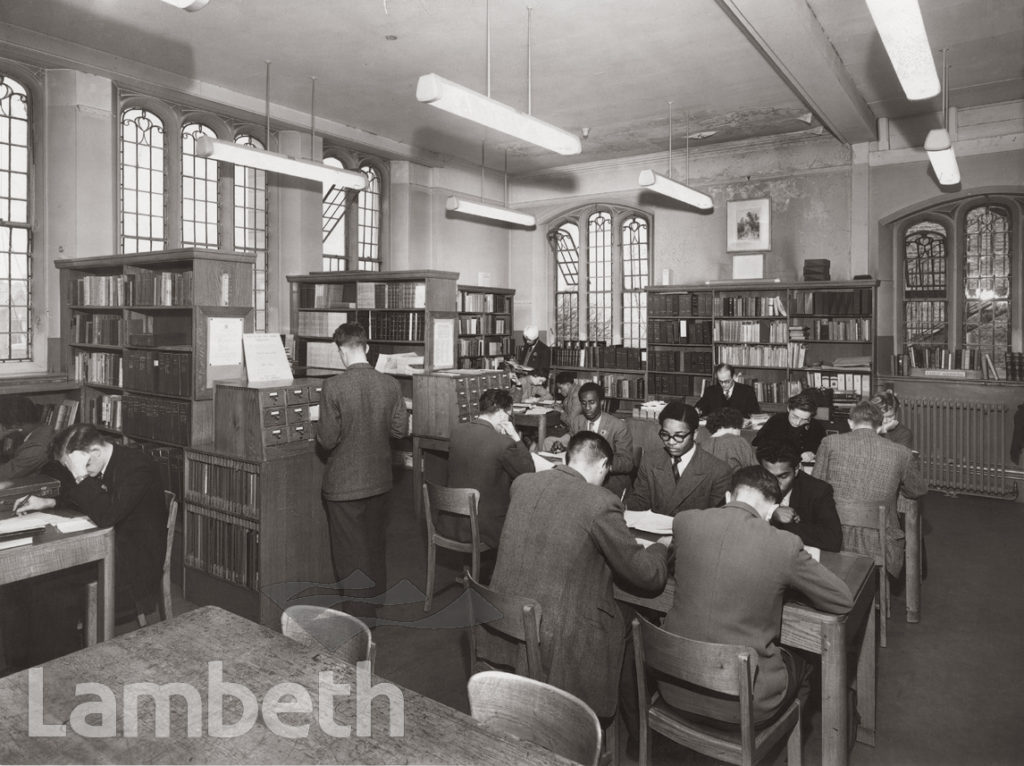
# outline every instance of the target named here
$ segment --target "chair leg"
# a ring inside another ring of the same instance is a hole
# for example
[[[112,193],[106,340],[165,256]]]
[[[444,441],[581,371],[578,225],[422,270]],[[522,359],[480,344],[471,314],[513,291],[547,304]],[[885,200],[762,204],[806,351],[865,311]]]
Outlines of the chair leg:
[[[639,740],[639,766],[648,766],[650,762],[650,751],[651,747],[650,734],[646,719],[647,712],[645,704],[641,701]]]
[[[137,602],[136,605],[136,617],[139,627],[147,627],[147,622],[146,617],[144,612],[144,608],[141,604]]]
[[[432,542],[428,543],[427,562],[426,596],[424,604],[424,611],[429,612],[432,602],[434,590],[436,555],[436,549]]]
[[[880,646],[884,649],[887,645],[887,617],[889,596],[888,579],[888,575],[883,565],[879,570],[880,572],[880,577],[878,598],[880,634],[879,639]]]
[[[610,766],[619,766],[620,762],[620,745],[619,741],[620,729],[620,716],[617,711],[615,715],[604,732],[603,743],[603,751],[599,763],[603,766],[610,764]]]
[[[797,721],[790,733],[787,744],[787,766],[802,766],[802,718],[803,712],[802,707],[798,700],[797,705]]]
[[[173,616],[170,576],[170,572],[165,572],[162,584],[162,598],[160,606],[161,610],[161,619],[167,621]]]

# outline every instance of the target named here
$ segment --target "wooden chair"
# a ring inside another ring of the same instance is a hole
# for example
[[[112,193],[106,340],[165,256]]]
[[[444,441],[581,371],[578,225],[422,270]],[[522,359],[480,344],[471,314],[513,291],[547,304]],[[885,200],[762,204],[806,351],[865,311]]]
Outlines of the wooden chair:
[[[423,503],[427,528],[427,568],[426,597],[424,603],[424,611],[429,611],[433,599],[436,570],[436,548],[440,547],[451,550],[472,555],[471,570],[474,579],[479,580],[481,553],[491,548],[480,541],[477,512],[479,493],[477,489],[463,488],[447,488],[424,481],[423,489]],[[437,532],[435,526],[435,515],[438,511],[468,518],[470,523],[471,542],[464,542],[444,536]]]
[[[495,671],[485,671],[471,676],[467,687],[472,717],[489,729],[532,742],[556,754],[578,763],[597,766],[601,744],[601,726],[596,714],[582,700],[554,686],[526,677]]]
[[[161,591],[157,606],[159,618],[165,620],[172,618],[171,573],[170,568],[175,530],[175,525],[178,507],[176,495],[173,491],[164,490],[165,504],[168,512],[166,545],[161,578]],[[136,618],[140,627],[145,627],[147,623],[145,612],[145,603],[136,600]]]
[[[757,652],[749,647],[696,641],[665,631],[639,616],[632,622],[640,711],[640,765],[645,766],[650,762],[650,730],[654,730],[680,744],[716,759],[746,766],[760,761],[787,735],[787,766],[800,766],[802,757],[801,748],[800,703],[796,698],[775,722],[759,730],[755,729],[753,717],[753,681],[757,666]],[[657,674],[682,681],[690,685],[736,698],[740,723],[738,731],[731,731],[689,720],[662,700],[658,692],[651,696],[647,687],[646,668]]]
[[[837,512],[843,529],[843,549],[871,557],[878,568],[879,576],[879,643],[883,648],[887,646],[887,620],[891,610],[889,579],[886,568],[886,534],[889,505],[885,503],[853,501],[836,499]],[[854,540],[852,530],[860,528]]]
[[[500,593],[480,584],[467,569],[463,577],[469,609],[470,674],[483,670],[493,669],[486,661],[479,658],[477,652],[477,640],[479,632],[494,631],[508,639],[525,645],[528,677],[541,681],[547,680],[543,670],[540,652],[540,628],[542,613],[541,605],[533,599]]]
[[[300,604],[287,607],[281,615],[281,628],[284,635],[307,646],[319,646],[342,657],[346,661],[352,664],[368,660],[372,671],[375,654],[375,646],[370,629],[358,618],[335,609],[317,605]]]

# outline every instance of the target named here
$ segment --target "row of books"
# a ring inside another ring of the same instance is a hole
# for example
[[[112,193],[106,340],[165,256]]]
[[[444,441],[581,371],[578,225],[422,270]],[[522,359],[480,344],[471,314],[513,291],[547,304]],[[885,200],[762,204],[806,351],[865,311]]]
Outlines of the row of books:
[[[458,356],[463,357],[497,356],[504,357],[514,353],[514,344],[512,338],[508,337],[492,340],[487,340],[479,337],[475,338],[458,338]]]
[[[72,342],[102,345],[122,345],[123,341],[122,336],[123,320],[119,315],[85,313],[73,313],[71,324],[71,332]]]
[[[711,351],[663,350],[650,350],[648,354],[649,370],[654,371],[672,371],[710,374],[713,370],[713,356]]]
[[[848,318],[846,319],[813,319],[808,325],[789,324],[789,340],[793,341],[812,340],[830,340],[871,342],[871,320],[867,318]]]
[[[182,496],[184,455],[181,448],[129,441],[129,446],[137,446],[151,456],[156,464],[160,473],[163,487],[172,490],[180,497]]]
[[[123,353],[124,388],[176,396],[191,396],[192,388],[192,354],[188,352],[156,351],[126,348]]]
[[[714,333],[713,338],[715,342],[750,343],[772,343],[776,344],[785,343],[789,340],[789,327],[785,321],[760,319],[762,320],[716,320],[714,326]]]
[[[42,404],[40,408],[40,421],[51,425],[58,432],[77,422],[79,403],[77,399],[64,399],[60,404],[50,403]]]
[[[708,317],[712,315],[713,301],[713,296],[711,292],[688,292],[684,293],[649,293],[648,298],[648,316],[659,316]]]
[[[854,373],[827,371],[805,373],[804,382],[806,388],[829,388],[836,392],[846,392],[856,394],[859,398],[871,395],[871,375],[867,373]]]
[[[505,334],[509,333],[510,318],[502,316],[465,316],[459,317],[459,332],[462,335]]]
[[[298,309],[356,309],[356,283],[336,283],[334,284],[299,284]]]
[[[72,294],[68,297],[72,305],[108,307],[135,306],[189,306],[192,301],[193,276],[191,271],[159,271],[112,275],[85,275],[77,278],[71,284]]]
[[[458,299],[458,311],[466,312],[511,313],[511,298],[507,295],[491,293],[472,293],[460,291]]]
[[[1006,380],[1013,381],[1024,381],[1024,353],[1007,351],[1005,355],[1005,368]],[[997,379],[998,375],[994,373],[993,378]],[[992,360],[989,360],[990,365]],[[993,373],[995,372],[993,367]]]
[[[646,349],[619,345],[609,345],[604,341],[568,341],[551,349],[552,364],[556,367],[592,367],[629,370],[642,370],[646,357]]]
[[[872,290],[868,288],[856,288],[847,290],[829,290],[825,291],[797,292],[790,297],[790,314],[806,314],[833,315],[839,314],[854,315],[870,315],[872,311]]]
[[[123,396],[119,394],[97,394],[87,396],[83,402],[83,410],[82,417],[83,421],[119,431],[123,429]]]
[[[690,344],[711,345],[713,338],[713,324],[711,320],[686,319],[651,319],[648,323],[648,343],[653,344]]]
[[[358,282],[356,293],[356,307],[363,309],[425,309],[426,297],[426,284],[410,282]]]
[[[360,312],[360,319],[364,324],[370,340],[397,341],[413,341],[422,342],[424,338],[424,314],[414,311],[405,312],[399,311],[390,311],[385,313],[377,312],[370,312],[364,317]]]
[[[944,347],[908,345],[904,356],[904,367],[908,372],[914,368],[922,369],[969,370],[983,370],[983,356],[977,349],[967,348],[959,348],[951,351]]]
[[[792,396],[800,393],[803,389],[802,383],[796,380],[776,381],[765,381],[754,378],[750,382],[758,401],[763,404],[784,403]]]
[[[764,296],[715,296],[713,305],[715,316],[736,317],[762,317],[787,316],[786,308],[783,297],[779,295],[768,295]]]
[[[72,357],[73,373],[73,380],[103,385],[121,386],[123,378],[122,358],[120,353],[77,350]]]
[[[238,585],[255,590],[259,588],[259,529],[257,523],[229,516],[195,505],[189,505],[186,510],[184,557],[185,565]]]
[[[350,314],[344,311],[300,311],[297,314],[298,320],[297,334],[305,336],[330,337],[339,326],[348,322]]]
[[[720,363],[727,363],[737,366],[742,366],[788,368],[799,368],[804,366],[806,353],[806,345],[799,343],[789,343],[785,346],[733,345],[724,345],[717,348],[718,359]]]
[[[190,503],[197,503],[211,509],[236,516],[258,519],[258,502],[259,476],[250,464],[218,455],[190,454],[188,483],[185,489],[185,499]]]
[[[192,318],[186,313],[153,315],[130,311],[126,323],[127,344],[151,347],[156,346],[192,346]]]
[[[658,374],[652,373],[649,377],[649,390],[651,395],[660,397],[664,396],[671,397],[701,396],[708,379],[703,378],[675,375]]]
[[[617,374],[613,373],[601,373],[592,375],[581,375],[576,379],[584,381],[592,381],[598,383],[602,388],[606,398],[612,398],[641,400],[645,398],[646,385],[643,376]]]
[[[125,433],[136,437],[187,446],[190,442],[191,432],[190,424],[191,416],[190,402],[185,400],[168,399],[130,394],[125,396],[123,403],[123,429]]]

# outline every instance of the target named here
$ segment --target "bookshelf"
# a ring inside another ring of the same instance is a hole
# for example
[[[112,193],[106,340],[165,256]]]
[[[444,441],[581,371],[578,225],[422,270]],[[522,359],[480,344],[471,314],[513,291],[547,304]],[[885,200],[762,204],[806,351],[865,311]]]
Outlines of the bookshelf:
[[[308,275],[288,276],[291,294],[291,329],[295,339],[294,361],[298,373],[312,375],[334,372],[340,370],[340,360],[331,336],[339,324],[356,321],[363,325],[369,334],[371,364],[375,363],[379,354],[414,353],[425,357],[425,368],[429,369],[434,350],[431,329],[436,318],[443,313],[451,314],[456,304],[456,282],[458,273],[426,270],[421,271],[371,272],[316,272]]]
[[[699,398],[717,363],[731,363],[743,373],[743,382],[752,384],[765,411],[783,411],[788,397],[806,388],[825,388],[833,390],[833,407],[841,412],[872,391],[875,368],[877,280],[856,280],[840,282],[740,282],[711,286],[679,285],[648,288],[648,353],[647,392],[652,398],[684,398],[692,404]]]
[[[552,376],[561,371],[572,371],[578,380],[597,382],[604,391],[607,410],[629,412],[635,405],[645,401],[647,386],[645,367],[647,354],[645,349],[622,346],[608,346],[604,342],[566,341],[551,348]]]
[[[500,369],[503,359],[514,354],[515,350],[512,333],[514,289],[458,285],[457,306],[459,329],[457,357],[459,368]]]

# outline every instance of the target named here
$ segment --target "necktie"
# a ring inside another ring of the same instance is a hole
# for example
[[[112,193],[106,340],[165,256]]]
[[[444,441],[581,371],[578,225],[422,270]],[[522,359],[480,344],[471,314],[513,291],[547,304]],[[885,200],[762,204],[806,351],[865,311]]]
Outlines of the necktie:
[[[680,479],[680,464],[683,456],[673,456],[672,459],[673,469],[673,473],[676,480]]]

